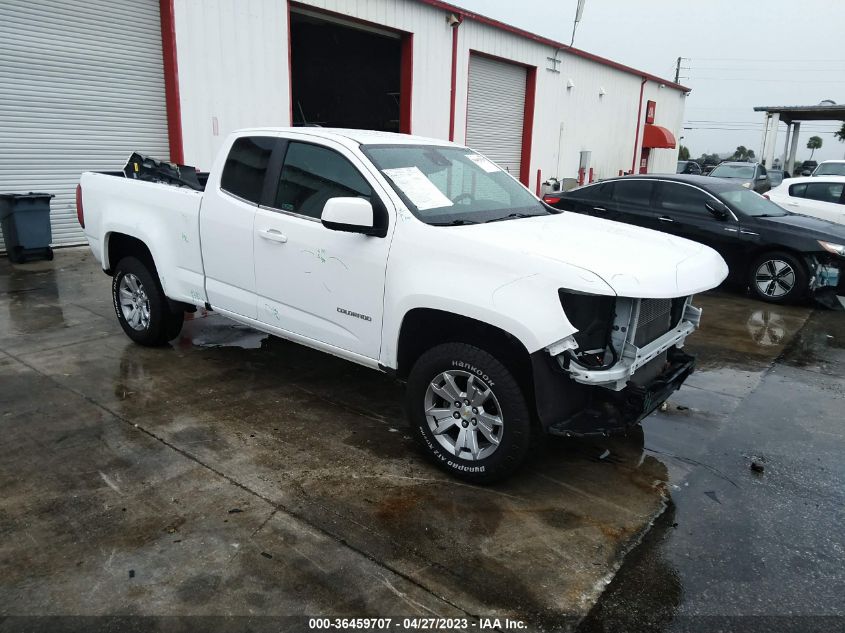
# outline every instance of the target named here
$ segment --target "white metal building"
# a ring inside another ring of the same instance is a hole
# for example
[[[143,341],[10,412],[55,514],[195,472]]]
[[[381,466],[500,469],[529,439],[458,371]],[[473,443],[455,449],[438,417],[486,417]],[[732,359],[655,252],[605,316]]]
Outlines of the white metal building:
[[[598,179],[632,171],[675,172],[675,138],[681,125],[687,88],[437,0],[92,0],[76,4],[55,0],[4,0],[0,5],[0,192],[43,191],[56,194],[52,207],[54,244],[73,244],[83,239],[75,217],[74,188],[82,170],[120,170],[132,150],[207,169],[224,137],[235,128],[266,125],[316,125],[381,129],[455,140],[488,155],[534,191],[548,177],[577,177]]]

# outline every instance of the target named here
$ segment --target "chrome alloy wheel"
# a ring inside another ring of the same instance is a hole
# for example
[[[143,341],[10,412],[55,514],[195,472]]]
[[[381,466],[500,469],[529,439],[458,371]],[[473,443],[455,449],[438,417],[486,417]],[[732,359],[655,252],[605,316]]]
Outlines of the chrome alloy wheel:
[[[149,299],[143,286],[137,276],[131,273],[126,273],[121,279],[118,290],[120,307],[125,320],[134,330],[143,331],[150,326],[150,308]]]
[[[782,297],[790,292],[793,288],[796,282],[796,277],[795,272],[791,266],[783,260],[774,259],[763,262],[758,268],[755,275],[755,282],[760,293],[763,295],[776,298]]]
[[[439,374],[430,382],[424,397],[425,416],[432,434],[443,448],[456,457],[472,461],[485,459],[496,451],[501,441],[503,432],[503,418],[500,405],[491,388],[477,376],[461,370],[448,370]]]

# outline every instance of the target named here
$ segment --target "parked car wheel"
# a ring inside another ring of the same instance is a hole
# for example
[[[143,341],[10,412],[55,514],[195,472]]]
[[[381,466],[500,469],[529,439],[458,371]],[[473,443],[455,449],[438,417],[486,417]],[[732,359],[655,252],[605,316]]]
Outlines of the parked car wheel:
[[[807,289],[808,275],[804,264],[797,258],[788,252],[773,251],[764,254],[755,259],[750,268],[750,278],[749,283],[752,293],[759,299],[772,303],[788,303],[799,299],[804,296]]]
[[[457,477],[475,483],[490,483],[510,475],[525,461],[532,435],[530,412],[523,393],[512,373],[490,353],[473,346],[461,343],[448,343],[434,347],[422,355],[411,370],[407,386],[407,406],[414,437],[432,461],[444,470]]]
[[[113,302],[117,317],[124,331],[134,342],[146,346],[159,346],[176,337],[181,329],[185,313],[171,311],[164,293],[146,265],[135,257],[124,257],[115,267],[112,286]]]

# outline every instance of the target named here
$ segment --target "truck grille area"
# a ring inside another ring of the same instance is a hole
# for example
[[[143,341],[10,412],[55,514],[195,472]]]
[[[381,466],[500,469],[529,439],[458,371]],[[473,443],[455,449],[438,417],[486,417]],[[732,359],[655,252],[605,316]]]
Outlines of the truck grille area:
[[[642,347],[668,332],[674,325],[672,317],[673,299],[642,299],[634,342],[637,347]]]

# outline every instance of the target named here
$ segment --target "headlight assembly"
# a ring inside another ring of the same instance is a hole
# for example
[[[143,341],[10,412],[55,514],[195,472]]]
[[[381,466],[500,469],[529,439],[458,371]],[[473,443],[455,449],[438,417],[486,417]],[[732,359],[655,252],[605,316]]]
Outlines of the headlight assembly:
[[[832,243],[820,240],[818,240],[819,245],[826,251],[833,254],[845,257],[845,245]]]

